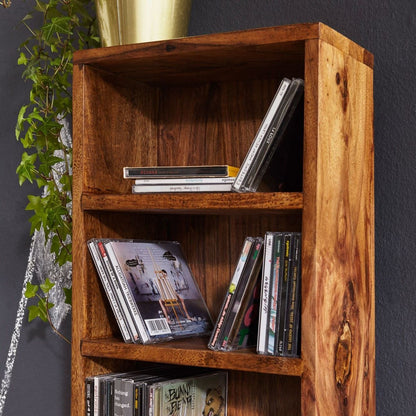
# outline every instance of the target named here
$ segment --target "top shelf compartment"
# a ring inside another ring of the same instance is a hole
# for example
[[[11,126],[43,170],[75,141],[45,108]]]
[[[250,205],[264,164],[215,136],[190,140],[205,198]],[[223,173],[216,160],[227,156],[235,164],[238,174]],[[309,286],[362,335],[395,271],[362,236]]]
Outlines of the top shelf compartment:
[[[81,115],[74,119],[74,128],[83,136],[74,154],[84,154],[82,161],[73,160],[84,165],[80,194],[113,195],[130,195],[132,183],[121,178],[123,166],[135,166],[221,164],[240,166],[276,90],[283,77],[305,77],[305,53],[308,40],[319,39],[333,45],[367,65],[372,66],[372,54],[321,23],[259,29],[247,32],[235,32],[89,50],[78,51],[74,55],[74,65],[78,66],[74,74],[74,114]],[[308,96],[309,88],[305,92],[305,103],[316,98]],[[285,189],[285,191],[299,191],[299,189]],[[300,145],[297,154],[302,156]]]

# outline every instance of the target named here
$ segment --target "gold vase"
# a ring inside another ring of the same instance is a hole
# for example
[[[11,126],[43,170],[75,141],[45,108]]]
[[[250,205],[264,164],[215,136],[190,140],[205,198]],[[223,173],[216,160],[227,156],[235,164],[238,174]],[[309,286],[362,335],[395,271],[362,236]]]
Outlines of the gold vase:
[[[110,46],[182,37],[187,35],[192,0],[95,0],[96,11],[102,46]]]

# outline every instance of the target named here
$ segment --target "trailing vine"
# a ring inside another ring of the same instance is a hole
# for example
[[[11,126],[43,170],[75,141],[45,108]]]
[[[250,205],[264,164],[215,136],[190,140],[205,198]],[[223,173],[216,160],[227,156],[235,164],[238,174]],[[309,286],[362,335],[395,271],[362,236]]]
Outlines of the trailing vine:
[[[29,31],[29,38],[21,45],[18,64],[24,66],[23,79],[31,82],[31,88],[27,104],[22,106],[18,115],[16,129],[16,137],[24,148],[20,163],[16,170],[20,185],[29,180],[40,191],[28,196],[29,202],[25,209],[32,211],[31,221],[31,233],[42,229],[53,253],[56,263],[61,266],[72,261],[72,145],[63,141],[60,135],[64,118],[71,126],[72,106],[71,86],[72,82],[72,59],[74,50],[99,46],[99,39],[95,26],[93,3],[89,0],[52,0],[46,1],[34,0],[34,10],[23,18],[22,22]],[[33,286],[27,288],[26,297],[38,297],[38,304],[29,307],[29,321],[37,317],[47,322],[49,318],[49,308],[54,306],[47,300],[47,295],[53,283],[46,279],[42,295],[35,293]],[[1,4],[6,7],[11,4],[9,0],[4,0]],[[35,23],[40,21],[40,27],[34,27]],[[70,299],[70,292],[65,298]]]

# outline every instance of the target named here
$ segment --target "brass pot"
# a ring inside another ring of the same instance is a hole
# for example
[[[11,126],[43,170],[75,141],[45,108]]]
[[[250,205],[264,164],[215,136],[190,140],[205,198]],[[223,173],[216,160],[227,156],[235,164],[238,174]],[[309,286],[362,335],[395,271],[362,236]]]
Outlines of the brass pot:
[[[102,46],[109,46],[183,37],[187,35],[192,0],[95,0],[96,10]]]

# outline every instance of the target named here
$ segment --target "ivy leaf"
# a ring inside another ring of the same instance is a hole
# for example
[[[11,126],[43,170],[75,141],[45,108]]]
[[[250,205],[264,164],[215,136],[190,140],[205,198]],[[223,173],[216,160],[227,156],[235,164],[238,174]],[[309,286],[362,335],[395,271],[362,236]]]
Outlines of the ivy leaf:
[[[37,313],[36,314],[35,318],[38,317],[44,322],[48,322],[48,310],[52,308],[54,304],[47,302],[45,298],[41,298],[43,299],[40,299],[37,306],[37,310],[36,311],[33,307],[34,311],[33,314]],[[29,314],[30,316],[30,311]]]
[[[39,287],[38,285],[34,285],[29,282],[28,282],[26,286],[26,289],[24,294],[27,299],[35,297]]]
[[[55,252],[56,257],[56,261],[58,264],[58,265],[62,266],[69,261],[73,260],[72,259],[72,257],[70,253],[67,251],[71,249],[71,245],[66,245],[65,247],[61,247],[59,251],[56,254]]]
[[[53,155],[49,155],[49,153],[45,154],[40,154],[39,157],[40,164],[39,167],[39,172],[43,174],[44,176],[48,176],[52,170],[52,167],[58,163],[62,162],[63,159],[59,157]]]
[[[32,122],[31,124],[27,129],[26,133],[23,138],[20,139],[21,142],[24,148],[28,148],[32,147],[34,140],[34,133],[36,133],[36,127]]]
[[[35,10],[43,13],[46,13],[47,9],[47,7],[46,3],[40,2],[41,1],[36,1],[36,3]]]
[[[60,182],[63,186],[63,191],[70,192],[71,192],[72,188],[72,176],[68,174],[64,174],[60,179]]]
[[[39,214],[43,211],[43,204],[42,197],[33,195],[28,195],[28,198],[29,202],[26,207],[25,209],[28,210],[32,210]]]
[[[40,230],[40,229],[42,225],[42,218],[37,215],[33,215],[29,220],[31,224],[31,228],[30,232],[32,235],[35,231],[36,230]]]
[[[46,41],[49,42],[54,34],[64,34],[71,35],[72,33],[70,26],[70,17],[56,17],[51,19],[51,22],[43,26],[42,32]]]
[[[39,286],[46,295],[55,285],[55,283],[54,283],[49,280],[49,278],[46,278],[44,283]]]
[[[37,110],[35,110],[29,114],[28,119],[31,121],[35,119],[41,122],[45,121],[43,120],[45,119],[41,116]]]
[[[22,52],[21,52],[17,62],[19,66],[20,65],[27,65],[28,60],[27,59],[26,55]]]
[[[39,307],[36,305],[30,305],[28,308],[29,311],[28,320],[30,322],[32,321],[40,315]]]
[[[69,305],[72,305],[72,288],[63,288],[63,289],[65,296],[65,303]]]
[[[61,248],[61,242],[58,236],[56,234],[52,237],[51,242],[51,252],[56,253],[58,253],[60,248]]]
[[[22,125],[25,119],[24,120],[24,115],[28,106],[26,105],[27,106],[22,106],[18,114],[17,122],[15,132],[16,137],[17,141],[19,139],[22,127]]]
[[[24,21],[29,20],[33,18],[33,15],[30,13],[28,14],[27,15],[23,17],[22,22],[26,22]]]
[[[19,184],[21,185],[27,180],[32,183],[34,178],[36,174],[36,169],[34,165],[37,158],[36,154],[29,155],[28,153],[24,152],[22,155],[22,159],[19,165],[16,170],[19,178]]]

